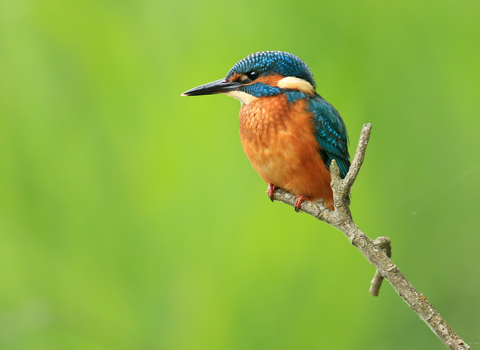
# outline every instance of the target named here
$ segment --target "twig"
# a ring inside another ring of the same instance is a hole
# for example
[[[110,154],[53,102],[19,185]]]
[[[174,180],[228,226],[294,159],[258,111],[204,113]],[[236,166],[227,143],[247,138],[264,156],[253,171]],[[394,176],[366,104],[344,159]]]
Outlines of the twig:
[[[330,167],[332,180],[331,185],[333,191],[335,211],[332,211],[325,207],[321,199],[316,204],[305,200],[301,206],[301,210],[333,226],[343,232],[352,245],[356,247],[377,270],[372,286],[377,294],[381,284],[380,276],[389,282],[399,295],[427,324],[431,329],[449,349],[464,350],[471,348],[457,335],[429,302],[426,297],[415,289],[390,259],[388,249],[389,244],[371,240],[354,224],[349,207],[349,194],[361,168],[365,155],[366,148],[370,137],[371,124],[364,124],[355,155],[348,173],[344,179],[340,178],[339,169],[334,159]],[[278,188],[274,193],[274,199],[292,206],[295,202],[295,195]]]
[[[374,242],[374,243],[377,247],[385,252],[388,258],[391,258],[392,255],[391,250],[391,240],[387,237],[378,237]],[[375,275],[371,282],[371,286],[369,291],[372,296],[378,296],[380,288],[384,279],[384,278],[381,273],[377,269]]]

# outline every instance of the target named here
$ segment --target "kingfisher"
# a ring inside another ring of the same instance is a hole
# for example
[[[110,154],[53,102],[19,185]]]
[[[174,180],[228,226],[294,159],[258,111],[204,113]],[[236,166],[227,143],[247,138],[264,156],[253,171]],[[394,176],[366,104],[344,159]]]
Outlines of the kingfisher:
[[[317,93],[314,77],[310,69],[303,60],[291,53],[279,51],[264,51],[251,54],[238,62],[230,69],[225,78],[196,87],[183,93],[182,96],[196,96],[222,93],[240,100],[239,124],[241,143],[246,154],[253,167],[264,181],[268,184],[267,191],[269,197],[273,202],[275,189],[280,188],[295,194],[295,211],[299,212],[303,200],[317,201],[322,198],[327,209],[334,210],[333,193],[330,185],[331,179],[329,168],[334,158],[340,170],[341,179],[345,177],[350,167],[347,130],[338,110]]]

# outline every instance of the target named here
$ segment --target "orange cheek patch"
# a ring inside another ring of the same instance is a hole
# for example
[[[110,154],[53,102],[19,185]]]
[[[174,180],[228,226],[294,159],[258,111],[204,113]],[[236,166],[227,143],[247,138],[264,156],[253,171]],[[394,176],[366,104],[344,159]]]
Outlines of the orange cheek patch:
[[[260,77],[252,82],[251,84],[256,83],[261,83],[275,87],[279,84],[277,83],[284,78],[283,76],[272,74],[274,75],[264,76]]]
[[[235,73],[227,80],[230,82],[237,81],[242,80],[240,79],[241,75],[242,74],[237,73]]]

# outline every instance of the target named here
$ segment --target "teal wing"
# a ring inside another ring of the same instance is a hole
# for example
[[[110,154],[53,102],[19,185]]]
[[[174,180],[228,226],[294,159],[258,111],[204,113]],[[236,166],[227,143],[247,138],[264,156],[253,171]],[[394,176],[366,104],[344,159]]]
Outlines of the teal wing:
[[[317,94],[309,100],[309,109],[314,115],[313,121],[315,128],[315,136],[320,146],[319,151],[326,166],[329,170],[332,159],[335,159],[340,170],[341,178],[344,178],[348,172],[350,166],[350,162],[348,148],[348,137],[346,127],[340,115],[336,109],[319,95]]]

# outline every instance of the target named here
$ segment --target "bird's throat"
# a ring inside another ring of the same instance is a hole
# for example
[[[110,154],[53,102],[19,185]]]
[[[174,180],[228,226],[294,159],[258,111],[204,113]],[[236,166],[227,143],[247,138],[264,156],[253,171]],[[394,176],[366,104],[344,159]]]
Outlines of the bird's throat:
[[[254,96],[242,91],[229,91],[231,92],[227,92],[224,94],[235,98],[240,101],[242,105],[248,105],[252,102],[258,98]]]

